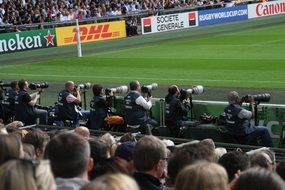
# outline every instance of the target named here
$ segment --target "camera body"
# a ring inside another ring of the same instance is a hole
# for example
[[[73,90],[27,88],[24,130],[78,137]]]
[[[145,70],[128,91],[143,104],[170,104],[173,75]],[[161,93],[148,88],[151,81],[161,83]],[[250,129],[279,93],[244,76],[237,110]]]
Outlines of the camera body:
[[[28,88],[32,90],[41,89],[48,88],[49,87],[48,83],[44,82],[42,83],[30,83],[28,87],[30,87]]]
[[[153,83],[151,84],[142,86],[141,88],[141,92],[144,93],[151,93],[152,90],[154,90],[158,88],[158,84],[157,83]]]
[[[248,103],[249,103],[249,98],[252,97],[255,102],[269,102],[271,97],[272,96],[268,93],[260,93],[262,94],[251,95],[247,95],[243,97],[242,96],[242,101]]]
[[[75,88],[79,88],[81,90],[87,90],[91,89],[92,86],[91,83],[87,82],[88,83],[84,83],[76,85],[75,84]]]
[[[6,83],[2,81],[0,81],[0,88],[11,87],[11,83]]]
[[[124,85],[122,86],[121,86],[113,88],[106,88],[105,91],[105,95],[109,95],[111,92],[121,94],[129,92],[128,91],[128,87]]]

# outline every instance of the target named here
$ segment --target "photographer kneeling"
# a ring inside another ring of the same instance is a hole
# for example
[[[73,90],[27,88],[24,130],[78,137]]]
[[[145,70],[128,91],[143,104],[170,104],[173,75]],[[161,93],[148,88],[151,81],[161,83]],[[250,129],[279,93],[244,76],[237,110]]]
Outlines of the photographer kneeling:
[[[186,127],[190,126],[191,122],[187,117],[190,108],[190,104],[188,103],[187,105],[187,97],[180,97],[180,92],[178,86],[174,85],[173,85],[168,88],[168,93],[166,97],[165,96],[166,107],[166,111],[165,118],[166,126],[170,129],[173,136],[175,137],[179,137],[181,127]]]
[[[67,81],[65,84],[65,89],[58,93],[58,108],[57,113],[56,113],[60,120],[64,122],[68,121],[68,120],[72,122],[72,127],[79,127],[79,124],[80,116],[87,118],[89,117],[89,112],[87,111],[82,111],[78,110],[80,109],[79,105],[81,104],[81,100],[80,87],[75,87],[75,85],[73,81]]]
[[[127,124],[127,132],[133,132],[131,133],[141,132],[142,134],[149,133],[149,134],[152,132],[147,130],[147,125],[156,126],[158,126],[158,122],[152,119],[148,116],[148,110],[150,110],[152,106],[152,101],[151,103],[152,97],[150,96],[149,95],[146,101],[141,94],[141,86],[139,82],[140,81],[135,80],[130,82],[130,91],[128,95],[124,98],[125,116],[125,120]]]
[[[94,96],[90,103],[90,128],[98,130],[99,129],[105,129],[106,131],[106,124],[104,120],[108,115],[108,111],[112,106],[115,98],[113,94],[113,91],[110,91],[109,94],[106,94],[106,100],[104,99],[103,94],[103,86],[100,84],[97,84],[93,85],[93,94]]]
[[[249,96],[248,99],[248,103],[249,101],[251,111],[249,111],[241,107],[241,106],[244,101],[244,99],[239,97],[238,93],[235,91],[233,91],[228,94],[228,98],[229,104],[224,110],[225,116],[225,125],[226,123],[228,133],[240,139],[245,138],[245,142],[252,145],[256,145],[259,138],[261,138],[262,147],[263,146],[268,147],[272,147],[273,145],[272,140],[269,133],[267,128],[263,126],[255,126],[250,123],[251,118],[255,118],[254,105],[254,101],[253,97]]]
[[[25,125],[29,125],[36,124],[36,119],[39,118],[40,120],[40,124],[47,124],[48,116],[48,114],[46,110],[40,109],[35,108],[37,102],[40,97],[40,95],[42,91],[42,89],[30,95],[27,93],[28,87],[28,81],[24,80],[20,80],[18,83],[19,89],[19,91],[15,98],[15,120],[22,121]]]

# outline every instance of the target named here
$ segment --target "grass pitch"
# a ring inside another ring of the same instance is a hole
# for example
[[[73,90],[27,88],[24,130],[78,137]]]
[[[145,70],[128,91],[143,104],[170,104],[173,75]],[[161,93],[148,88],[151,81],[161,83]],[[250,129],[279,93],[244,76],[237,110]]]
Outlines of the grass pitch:
[[[104,42],[92,43],[83,45],[83,58],[76,58],[75,46],[70,46],[0,55],[0,80],[10,80],[23,78],[35,81],[50,81],[59,82],[70,80],[81,82],[127,84],[130,80],[137,79],[144,83],[155,82],[166,85],[170,84],[189,85],[201,84],[210,87],[239,87],[262,88],[285,88],[285,23],[284,16],[214,26],[196,28],[175,32],[171,32]]]

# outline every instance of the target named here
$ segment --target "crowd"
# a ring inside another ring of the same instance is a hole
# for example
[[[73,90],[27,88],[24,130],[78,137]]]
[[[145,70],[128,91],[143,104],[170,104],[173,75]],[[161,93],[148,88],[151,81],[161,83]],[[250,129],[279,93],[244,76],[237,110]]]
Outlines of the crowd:
[[[121,137],[115,137],[108,133],[98,137],[90,136],[88,128],[81,126],[73,130],[58,130],[45,132],[37,128],[28,130],[15,127],[8,133],[0,130],[0,189],[11,190],[17,189],[28,190],[133,190],[239,190],[255,189],[259,190],[263,189],[280,190],[285,190],[285,172],[284,161],[276,163],[274,152],[268,148],[262,148],[243,153],[241,149],[228,152],[222,147],[217,148],[211,138],[200,141],[193,141],[178,145],[166,139],[160,139],[151,135],[146,135],[137,140],[133,133],[126,133]]]
[[[219,0],[76,0],[47,0],[43,1],[31,0],[15,0],[11,1],[7,0],[0,0],[0,25],[6,24],[17,25],[37,23],[59,21],[64,21],[76,19],[80,20],[85,19],[115,16],[126,15],[135,12],[146,11],[152,14],[162,9],[168,9],[189,6],[195,6],[212,5]]]

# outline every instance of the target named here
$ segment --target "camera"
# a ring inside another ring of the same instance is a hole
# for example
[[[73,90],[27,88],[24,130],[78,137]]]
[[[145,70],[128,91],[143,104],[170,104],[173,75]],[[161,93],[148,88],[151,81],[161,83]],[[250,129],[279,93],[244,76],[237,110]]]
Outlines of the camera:
[[[153,90],[157,89],[158,88],[158,84],[157,83],[153,83],[151,84],[142,86],[141,88],[141,92],[144,93],[149,93]]]
[[[249,97],[252,97],[255,102],[269,102],[271,97],[272,96],[268,93],[260,93],[262,94],[251,95],[247,95],[243,97],[242,96],[242,101],[245,102],[249,103],[247,102],[249,102]]]
[[[2,81],[0,81],[0,88],[11,87],[11,83],[6,83]]]
[[[48,83],[44,82],[42,83],[30,83],[28,87],[30,87],[28,88],[32,90],[41,89],[48,88],[49,87]]]
[[[122,86],[121,86],[114,88],[106,88],[105,91],[105,95],[109,95],[111,92],[121,94],[129,92],[128,91],[128,87],[124,85]]]
[[[188,94],[200,95],[201,94],[204,92],[204,87],[201,85],[196,85],[198,86],[194,86],[191,88],[186,90]]]
[[[91,87],[92,86],[91,83],[88,82],[86,83],[75,85],[75,88],[79,88],[81,90],[89,90]]]
[[[180,100],[184,100],[188,98],[190,94],[198,95],[202,94],[204,91],[204,87],[202,85],[198,85],[196,86],[191,87],[193,88],[185,89],[181,89],[180,92]]]

